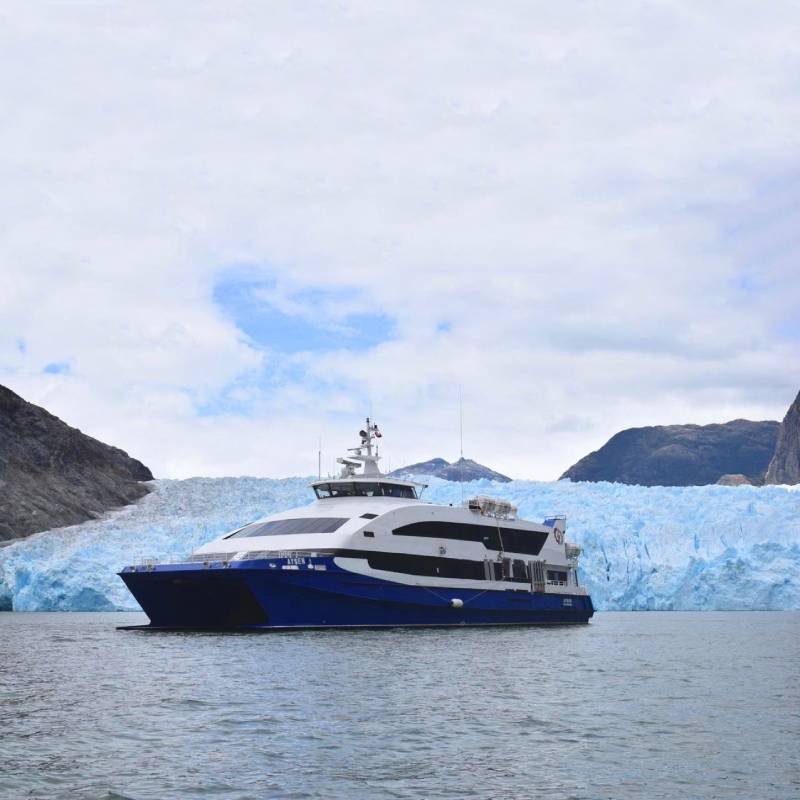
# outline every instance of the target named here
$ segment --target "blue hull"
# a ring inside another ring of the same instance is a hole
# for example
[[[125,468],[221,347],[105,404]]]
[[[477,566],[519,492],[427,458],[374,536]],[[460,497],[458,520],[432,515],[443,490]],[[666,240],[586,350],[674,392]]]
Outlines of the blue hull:
[[[150,628],[188,629],[237,629],[417,626],[563,624],[586,623],[595,611],[588,596],[534,593],[519,585],[504,591],[408,586],[346,571],[336,566],[332,558],[317,558],[310,563],[288,564],[286,559],[203,564],[194,563],[128,568],[118,573],[150,619]],[[450,601],[460,599],[464,604],[456,609]]]

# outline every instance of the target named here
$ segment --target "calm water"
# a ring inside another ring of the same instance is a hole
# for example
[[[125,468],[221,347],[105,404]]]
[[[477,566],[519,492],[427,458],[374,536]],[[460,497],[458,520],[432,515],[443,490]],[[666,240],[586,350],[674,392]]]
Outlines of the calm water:
[[[142,621],[136,614],[0,614],[0,797],[5,798],[419,798],[787,798],[800,796],[800,613],[600,613],[589,626],[577,628],[278,633],[261,635],[153,634],[114,631],[114,626]]]

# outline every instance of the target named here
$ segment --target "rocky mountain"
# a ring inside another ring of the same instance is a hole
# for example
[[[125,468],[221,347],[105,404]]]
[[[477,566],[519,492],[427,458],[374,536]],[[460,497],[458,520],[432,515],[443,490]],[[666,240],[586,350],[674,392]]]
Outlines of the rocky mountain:
[[[767,470],[765,478],[765,484],[800,484],[800,392],[796,398],[790,407],[781,424],[774,453]]]
[[[142,482],[154,479],[148,468],[119,449],[102,443],[71,427],[42,408],[27,402],[5,386],[0,386],[0,541],[20,538],[42,530],[74,524],[93,518],[114,507],[128,504],[146,494],[150,488]]]
[[[391,471],[388,475],[395,477],[402,475],[435,475],[443,469],[449,466],[449,462],[442,458],[437,457],[426,461],[416,463]]]
[[[463,458],[451,463],[439,457],[397,469],[388,474],[397,477],[420,475],[429,475],[456,482],[467,482],[480,479],[485,479],[502,482],[510,482],[512,479],[470,459]]]
[[[682,486],[714,484],[724,476],[744,476],[747,482],[760,483],[773,455],[778,438],[779,422],[735,420],[724,424],[655,426],[623,430],[611,438],[603,447],[581,459],[560,477],[578,481],[606,481],[647,486]]]

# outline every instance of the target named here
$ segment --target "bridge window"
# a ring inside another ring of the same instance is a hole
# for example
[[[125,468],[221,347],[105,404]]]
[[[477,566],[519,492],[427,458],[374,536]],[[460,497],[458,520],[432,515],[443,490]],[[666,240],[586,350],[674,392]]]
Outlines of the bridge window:
[[[318,499],[349,497],[374,497],[381,496],[411,499],[416,499],[417,495],[414,487],[410,486],[388,483],[354,482],[337,482],[318,484],[313,487]]]
[[[416,493],[414,487],[392,484],[381,484],[384,496],[399,498],[414,499],[416,498]]]

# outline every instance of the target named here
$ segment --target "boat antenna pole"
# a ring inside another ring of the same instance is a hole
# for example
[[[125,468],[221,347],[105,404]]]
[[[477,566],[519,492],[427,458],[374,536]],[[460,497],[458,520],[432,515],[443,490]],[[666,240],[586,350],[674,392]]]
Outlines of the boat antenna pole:
[[[319,438],[318,455],[318,479],[321,479],[321,462],[322,458],[321,441],[321,437]]]
[[[463,416],[462,387],[459,383],[459,415],[460,437],[460,448],[459,471],[459,479],[461,499],[461,504],[463,505],[464,498],[463,493]]]

